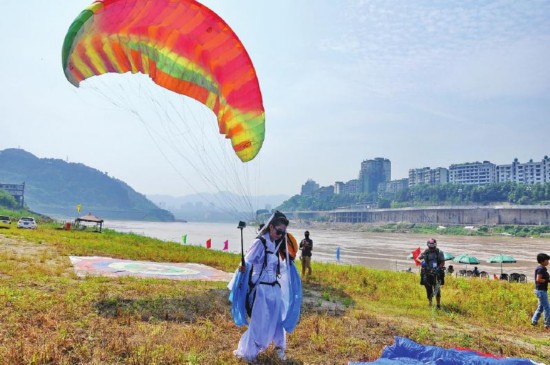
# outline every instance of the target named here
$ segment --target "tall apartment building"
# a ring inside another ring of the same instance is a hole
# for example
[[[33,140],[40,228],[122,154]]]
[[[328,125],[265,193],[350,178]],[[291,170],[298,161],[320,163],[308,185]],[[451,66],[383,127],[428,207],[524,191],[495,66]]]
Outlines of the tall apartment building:
[[[449,167],[449,183],[461,184],[484,185],[498,182],[497,181],[496,165],[488,161],[481,162],[483,163],[478,162],[457,164],[454,164]]]
[[[423,167],[425,168],[410,169],[408,183],[410,187],[421,184],[427,184],[431,185],[440,184],[444,184],[449,182],[448,175],[448,169],[440,167],[433,169],[427,167]]]
[[[517,183],[532,184],[550,182],[550,158],[546,156],[539,162],[533,162],[532,158],[528,163],[520,163],[517,158],[511,164],[505,165],[499,165],[496,167],[497,179],[498,182],[505,182],[509,181]]]
[[[378,188],[379,183],[391,181],[391,164],[390,160],[383,158],[376,158],[373,160],[366,160],[361,163],[361,169],[359,175],[360,188],[362,193],[376,193]]]

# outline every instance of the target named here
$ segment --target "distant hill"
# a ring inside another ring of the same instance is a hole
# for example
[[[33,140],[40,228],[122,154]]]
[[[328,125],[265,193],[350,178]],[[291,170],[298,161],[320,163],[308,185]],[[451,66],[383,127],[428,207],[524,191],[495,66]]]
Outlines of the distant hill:
[[[167,210],[161,209],[143,195],[134,190],[124,182],[111,177],[100,171],[80,163],[69,163],[59,159],[38,158],[32,154],[22,149],[7,149],[0,152],[0,183],[13,184],[25,183],[25,203],[31,210],[44,214],[72,217],[77,215],[76,206],[81,205],[81,215],[90,212],[97,216],[106,219],[166,221],[175,221],[174,215]]]
[[[148,195],[147,197],[160,207],[168,210],[174,214],[176,218],[191,221],[236,221],[244,219],[253,219],[255,211],[261,209],[269,209],[276,208],[290,197],[286,195],[272,195],[243,197],[229,192],[219,192],[217,193],[203,193],[177,197],[168,195]]]

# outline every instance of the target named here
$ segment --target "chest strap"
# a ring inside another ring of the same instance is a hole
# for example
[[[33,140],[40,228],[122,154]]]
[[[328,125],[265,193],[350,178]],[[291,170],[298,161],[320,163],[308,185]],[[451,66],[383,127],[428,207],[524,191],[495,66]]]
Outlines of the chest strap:
[[[278,285],[280,288],[281,286],[280,284],[277,280],[273,282],[260,282],[260,284],[273,286]]]

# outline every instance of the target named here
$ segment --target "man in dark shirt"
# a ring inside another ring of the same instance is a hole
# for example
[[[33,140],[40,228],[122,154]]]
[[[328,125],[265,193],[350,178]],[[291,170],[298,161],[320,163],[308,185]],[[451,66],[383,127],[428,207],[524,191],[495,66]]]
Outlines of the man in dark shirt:
[[[538,306],[532,318],[531,322],[533,326],[536,326],[543,312],[544,312],[544,325],[546,330],[550,330],[550,305],[548,295],[548,283],[550,280],[550,275],[546,268],[549,264],[550,256],[544,253],[537,254],[537,261],[539,264],[535,271],[535,291],[538,301]]]
[[[313,242],[309,237],[310,234],[308,230],[304,232],[305,237],[300,243],[299,248],[301,251],[302,273],[302,277],[305,277],[307,269],[307,275],[310,276],[312,272],[311,265],[311,261]]]

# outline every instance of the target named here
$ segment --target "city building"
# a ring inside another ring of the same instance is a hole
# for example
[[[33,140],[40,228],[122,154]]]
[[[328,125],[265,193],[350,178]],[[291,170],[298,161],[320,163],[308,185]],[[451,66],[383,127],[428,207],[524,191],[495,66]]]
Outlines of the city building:
[[[535,162],[531,159],[528,163],[520,163],[517,158],[510,164],[504,165],[499,165],[496,167],[497,179],[498,182],[506,182],[510,181],[515,183],[528,184],[534,184],[550,182],[550,158],[545,155],[541,162]]]
[[[344,194],[345,185],[346,185],[345,183],[340,181],[336,181],[334,185],[334,192],[336,195],[343,194]]]
[[[409,179],[408,177],[409,188],[421,184],[430,184],[428,185],[444,184],[449,182],[448,175],[448,169],[440,167],[433,169],[426,167],[423,168],[409,169]]]
[[[334,189],[334,194],[356,194],[360,192],[359,185],[359,181],[358,179],[354,179],[345,183],[343,182],[335,182]]]
[[[482,163],[478,162],[457,164],[454,164],[449,167],[449,183],[460,184],[485,185],[498,182],[497,181],[496,165],[488,161],[483,161]]]
[[[376,158],[373,160],[366,160],[361,163],[361,167],[359,175],[360,188],[362,193],[376,193],[380,183],[391,181],[391,163],[389,159],[381,158]]]
[[[334,195],[334,186],[325,186],[327,187],[322,187],[320,188],[315,192],[316,196],[320,196],[318,197],[322,199],[327,199]]]
[[[404,179],[394,180],[387,182],[380,183],[378,186],[378,193],[395,193],[399,191],[406,190],[409,186],[409,179],[407,178],[402,178]]]
[[[510,181],[515,183],[526,184],[550,183],[550,159],[547,155],[542,160],[535,162],[531,160],[525,163],[520,163],[517,158],[510,164],[498,166],[488,161],[456,164],[452,164],[449,168],[438,167],[433,169],[428,167],[410,169],[408,178],[391,181],[391,161],[384,158],[376,158],[372,160],[363,160],[358,179],[354,179],[347,182],[337,181],[332,188],[333,194],[385,193],[392,193],[421,184],[435,185],[448,183],[459,184],[484,185],[493,183]],[[310,195],[321,188],[310,178],[302,187],[302,195]],[[331,194],[329,190],[323,191],[323,195]]]
[[[301,190],[301,195],[312,195],[315,191],[319,189],[320,186],[314,180],[310,179],[308,179],[305,184],[302,185]]]

